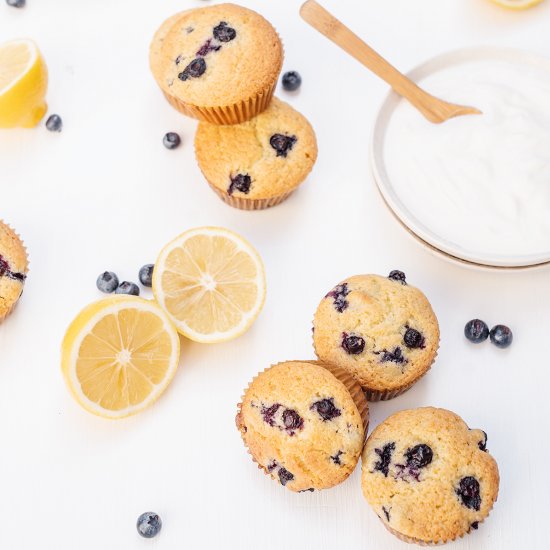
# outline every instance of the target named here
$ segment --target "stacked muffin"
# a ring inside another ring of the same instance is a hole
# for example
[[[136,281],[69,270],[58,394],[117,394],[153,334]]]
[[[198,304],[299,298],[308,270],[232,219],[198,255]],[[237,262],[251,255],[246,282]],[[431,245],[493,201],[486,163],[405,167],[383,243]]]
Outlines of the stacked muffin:
[[[283,60],[283,48],[279,36],[270,23],[254,11],[232,4],[221,4],[182,12],[167,19],[155,34],[150,50],[150,64],[154,77],[169,103],[182,113],[200,120],[195,142],[198,163],[207,181],[219,197],[231,206],[249,210],[263,209],[281,203],[303,182],[313,167],[317,156],[317,145],[314,131],[305,117],[280,100],[272,99]]]
[[[437,319],[426,296],[418,289],[407,284],[404,272],[392,271],[388,277],[365,275],[350,277],[336,285],[321,301],[315,314],[313,330],[314,347],[319,360],[289,361],[272,366],[256,376],[245,391],[238,409],[236,422],[244,443],[253,459],[265,473],[293,492],[313,491],[333,487],[348,478],[362,456],[362,487],[365,498],[390,532],[405,541],[421,544],[444,543],[460,537],[474,529],[488,516],[498,495],[499,477],[497,464],[487,451],[487,434],[481,430],[470,430],[461,418],[449,411],[430,407],[403,411],[391,416],[379,425],[366,441],[369,409],[367,401],[389,400],[411,388],[430,368],[435,359],[439,345],[439,329]]]

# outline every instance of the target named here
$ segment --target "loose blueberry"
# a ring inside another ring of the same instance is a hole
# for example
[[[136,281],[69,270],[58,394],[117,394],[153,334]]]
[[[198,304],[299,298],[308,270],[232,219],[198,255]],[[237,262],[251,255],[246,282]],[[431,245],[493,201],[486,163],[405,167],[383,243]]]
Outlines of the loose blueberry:
[[[460,480],[458,489],[455,490],[461,500],[463,505],[470,509],[473,509],[479,511],[481,506],[480,485],[477,479],[471,476],[467,476]]]
[[[125,294],[139,296],[140,292],[139,288],[136,284],[132,282],[124,281],[116,288],[115,293],[118,294]]]
[[[297,137],[293,135],[291,136],[280,134],[273,134],[270,139],[270,144],[272,148],[276,150],[276,156],[286,158],[289,151],[291,151],[294,145],[297,141]]]
[[[399,282],[404,285],[406,285],[406,277],[404,272],[398,270],[394,270],[392,271],[391,271],[388,277],[388,278],[397,282]]]
[[[485,452],[487,451],[487,441],[488,437],[486,432],[482,430],[484,435],[484,439],[480,440],[478,443],[478,445],[479,449]]]
[[[337,286],[330,292],[325,296],[327,298],[332,297],[334,301],[334,306],[337,311],[341,313],[349,306],[349,302],[345,299],[351,292],[348,288],[347,282]]]
[[[329,398],[327,399],[323,399],[314,403],[309,409],[314,410],[322,417],[323,421],[328,421],[333,419],[341,415],[341,410],[337,408],[334,404],[334,398]]]
[[[282,85],[284,90],[289,91],[296,91],[301,85],[302,81],[301,77],[299,73],[295,71],[290,71],[283,74],[282,80]]]
[[[283,423],[287,431],[293,436],[295,430],[302,429],[304,424],[304,421],[300,415],[294,410],[290,409],[286,409],[283,413],[282,417]]]
[[[117,275],[113,272],[106,271],[99,275],[96,281],[96,285],[98,289],[102,292],[107,293],[111,293],[115,291],[119,285],[119,281]]]
[[[48,118],[46,122],[46,129],[52,132],[61,132],[63,124],[60,116],[56,114],[51,114]]]
[[[513,339],[513,334],[510,328],[504,325],[497,325],[491,329],[490,334],[490,339],[493,344],[502,349],[509,347],[512,343]]]
[[[364,351],[365,345],[365,340],[359,336],[349,335],[346,333],[342,333],[342,347],[348,354],[352,355],[356,355],[360,354]]]
[[[178,74],[178,78],[184,82],[190,78],[197,78],[201,76],[206,70],[206,62],[203,57],[197,57],[187,65],[187,66],[182,72]]]
[[[281,485],[285,486],[288,482],[293,480],[294,479],[294,475],[290,472],[284,468],[280,468],[279,472],[278,470],[278,475]]]
[[[152,538],[158,535],[162,527],[162,522],[158,514],[151,512],[147,512],[140,515],[137,521],[137,528],[138,532],[142,537],[147,538]]]
[[[176,148],[180,145],[181,141],[180,137],[177,133],[173,132],[169,132],[164,135],[163,140],[163,144],[167,149],[171,150]]]
[[[221,21],[213,30],[213,34],[214,38],[221,42],[228,42],[232,40],[236,37],[236,31],[225,22]]]
[[[218,45],[213,46],[212,43],[212,39],[208,39],[195,54],[198,56],[204,57],[205,56],[212,51],[218,51],[222,48],[220,47],[222,46]]]
[[[154,267],[154,264],[145,264],[139,271],[139,279],[142,285],[146,287],[152,287],[152,279]]]
[[[407,328],[403,338],[405,345],[409,348],[414,349],[419,348],[423,348],[425,344],[425,340],[421,333],[415,329],[408,327]]]
[[[252,181],[250,176],[247,174],[238,174],[234,177],[231,177],[231,182],[227,191],[229,195],[232,195],[236,190],[241,192],[245,194],[249,193]]]
[[[474,319],[465,324],[464,331],[465,337],[471,342],[476,344],[484,341],[488,338],[489,334],[489,329],[486,323],[479,319]]]
[[[375,471],[380,471],[386,478],[389,472],[389,468],[391,461],[392,454],[395,449],[395,444],[396,443],[392,442],[385,445],[382,449],[376,448],[375,452],[381,459],[375,463],[374,468]]]
[[[26,0],[6,0],[7,5],[13,7],[17,8],[21,8],[25,7],[26,3]]]
[[[420,444],[408,450],[405,454],[407,461],[407,466],[414,468],[424,468],[432,462],[433,456],[433,451],[428,445],[424,444]]]

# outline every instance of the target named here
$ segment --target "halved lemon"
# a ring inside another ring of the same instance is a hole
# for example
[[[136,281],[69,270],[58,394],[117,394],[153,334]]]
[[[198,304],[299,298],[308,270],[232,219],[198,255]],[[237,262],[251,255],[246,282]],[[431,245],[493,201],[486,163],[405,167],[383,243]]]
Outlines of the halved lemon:
[[[523,10],[529,8],[538,4],[544,0],[494,0],[492,1],[501,6],[513,9],[519,10]]]
[[[119,295],[95,302],[81,311],[68,328],[62,344],[62,371],[66,382],[75,399],[88,411],[106,418],[121,418],[139,412],[154,402],[166,388],[172,379],[178,366],[180,354],[180,343],[178,334],[168,317],[155,302],[133,296]]]
[[[0,128],[24,127],[28,128],[36,126],[45,114],[47,107],[45,100],[48,80],[48,76],[46,64],[35,43],[30,40],[23,39],[8,42],[0,45]]]
[[[192,340],[204,343],[213,343],[230,340],[244,333],[256,319],[265,301],[266,286],[264,268],[260,256],[248,242],[238,235],[226,229],[214,227],[202,227],[186,231],[164,247],[157,260],[153,274],[153,292],[159,304],[168,314],[180,333]]]

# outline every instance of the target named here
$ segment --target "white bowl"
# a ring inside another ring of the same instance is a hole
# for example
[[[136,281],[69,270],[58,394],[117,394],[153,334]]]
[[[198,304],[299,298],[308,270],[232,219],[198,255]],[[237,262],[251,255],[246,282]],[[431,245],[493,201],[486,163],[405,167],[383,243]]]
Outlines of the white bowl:
[[[501,255],[503,254],[481,253],[466,249],[449,240],[444,234],[434,233],[422,220],[413,215],[392,184],[386,168],[384,150],[387,132],[393,115],[400,102],[404,100],[392,90],[381,107],[374,126],[371,151],[371,165],[378,188],[386,204],[396,217],[415,238],[424,244],[442,254],[449,259],[485,267],[510,268],[521,268],[544,265],[550,262],[550,250],[542,250],[534,254]],[[550,79],[550,59],[529,53],[510,49],[491,47],[480,47],[454,51],[435,57],[412,70],[408,75],[413,81],[419,81],[428,76],[455,65],[482,60],[506,61],[541,68],[548,72]]]

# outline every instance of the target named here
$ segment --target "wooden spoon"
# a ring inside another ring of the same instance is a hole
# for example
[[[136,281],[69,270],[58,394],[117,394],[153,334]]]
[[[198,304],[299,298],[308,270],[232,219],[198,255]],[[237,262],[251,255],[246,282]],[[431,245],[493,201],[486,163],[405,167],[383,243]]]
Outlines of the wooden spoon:
[[[352,56],[389,84],[395,92],[405,98],[415,107],[430,121],[434,123],[440,123],[457,116],[473,114],[481,114],[481,111],[473,107],[458,105],[446,102],[431,95],[422,89],[395,68],[364,42],[347,27],[314,0],[307,0],[301,8],[300,13],[303,19],[313,27],[343,49]]]

